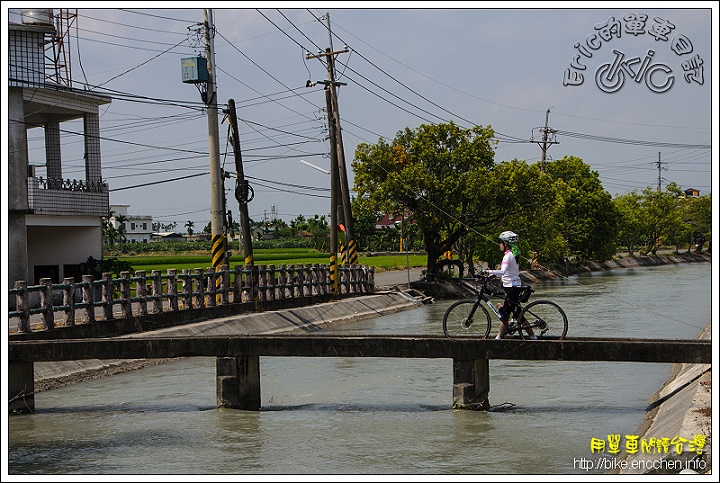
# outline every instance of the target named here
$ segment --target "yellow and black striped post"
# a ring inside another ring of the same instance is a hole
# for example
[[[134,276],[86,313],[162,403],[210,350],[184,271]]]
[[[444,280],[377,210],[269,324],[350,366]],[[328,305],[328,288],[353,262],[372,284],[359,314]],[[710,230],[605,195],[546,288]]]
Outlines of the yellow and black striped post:
[[[339,250],[340,254],[340,264],[343,265],[347,264],[347,259],[348,261],[346,248],[344,243],[343,242],[340,246]]]
[[[226,264],[226,237],[222,234],[218,234],[212,236],[212,266],[215,272],[220,271],[222,265]],[[215,283],[215,288],[218,289],[222,282],[221,277],[217,277]],[[219,293],[216,297],[216,302],[219,303],[221,299]]]
[[[330,291],[332,296],[336,296],[339,292],[339,276],[337,259],[337,255],[331,252],[330,261]]]
[[[349,265],[358,265],[358,260],[357,247],[354,239],[350,238],[352,239],[347,240],[347,248],[346,263]]]

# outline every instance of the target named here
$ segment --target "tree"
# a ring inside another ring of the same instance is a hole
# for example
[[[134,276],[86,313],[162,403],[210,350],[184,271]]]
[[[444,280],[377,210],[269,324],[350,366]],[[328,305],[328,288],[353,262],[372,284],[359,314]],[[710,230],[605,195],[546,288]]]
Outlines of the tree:
[[[465,254],[460,256],[472,271],[472,257],[476,256],[494,266],[501,262],[502,256],[498,249],[497,237],[502,231],[511,230],[521,235],[519,245],[523,254],[518,260],[522,268],[528,268],[532,259],[527,257],[534,253],[534,258],[545,256],[554,256],[556,252],[551,242],[557,237],[556,216],[558,203],[555,198],[553,188],[553,179],[547,174],[541,171],[539,162],[529,166],[526,162],[515,159],[496,164],[491,170],[485,172],[477,171],[468,176],[464,195],[468,202],[467,210],[473,215],[468,221],[473,223],[463,243],[467,245]]]
[[[192,221],[186,221],[188,222],[184,225],[187,229],[187,233],[188,235],[192,235],[193,233],[194,222]]]
[[[629,256],[634,256],[634,252],[645,239],[645,234],[643,221],[641,216],[642,198],[635,190],[633,192],[618,196],[613,200],[620,217],[618,236],[618,243],[626,248]]]
[[[363,143],[357,146],[352,166],[355,174],[353,188],[357,195],[356,204],[366,213],[376,212],[398,214],[404,208],[414,213],[414,219],[422,234],[423,241],[428,257],[427,278],[432,279],[437,269],[436,264],[442,254],[447,251],[474,225],[477,216],[467,210],[468,203],[464,196],[468,176],[475,171],[489,171],[493,166],[493,139],[494,131],[489,127],[475,126],[469,129],[464,129],[451,122],[449,124],[423,125],[414,130],[406,129],[398,133],[390,145],[382,138],[374,145]]]
[[[685,213],[686,219],[692,231],[692,245],[697,244],[696,251],[702,251],[703,243],[710,240],[712,223],[712,207],[710,195],[705,195],[697,198],[690,198],[686,200],[686,204],[687,208]],[[710,251],[710,243],[707,250]]]
[[[657,191],[649,186],[643,190],[643,205],[642,214],[645,225],[646,239],[646,247],[643,254],[651,253],[655,255],[664,241],[675,245],[680,237],[689,235],[688,227],[684,225],[680,209],[680,203],[682,199],[682,192],[675,182],[668,184],[665,191]]]
[[[115,216],[115,220],[118,224],[117,231],[117,235],[118,241],[122,244],[126,243],[126,231],[125,222],[127,222],[127,217],[122,214]]]
[[[603,189],[598,173],[594,171],[578,157],[567,156],[559,160],[546,163],[546,172],[561,183],[555,183],[556,192],[562,199],[562,211],[557,219],[564,221],[561,226],[563,238],[567,241],[569,251],[579,260],[607,261],[613,258],[617,248],[616,242],[619,226],[619,214],[610,194]]]

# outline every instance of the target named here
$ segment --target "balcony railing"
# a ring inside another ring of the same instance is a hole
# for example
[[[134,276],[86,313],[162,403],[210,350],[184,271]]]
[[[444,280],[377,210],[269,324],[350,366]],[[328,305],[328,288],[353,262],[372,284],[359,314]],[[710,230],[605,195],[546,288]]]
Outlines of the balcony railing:
[[[72,179],[33,177],[28,177],[28,204],[33,213],[38,214],[74,216],[107,216],[109,209],[109,191],[107,183],[103,181],[91,181]]]

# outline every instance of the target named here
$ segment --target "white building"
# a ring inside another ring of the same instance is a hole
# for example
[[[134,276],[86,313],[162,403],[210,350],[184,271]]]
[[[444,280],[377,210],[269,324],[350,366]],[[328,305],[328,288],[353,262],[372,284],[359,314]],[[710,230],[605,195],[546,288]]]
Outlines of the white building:
[[[152,216],[146,215],[132,215],[128,214],[128,209],[130,205],[110,205],[111,216],[109,220],[117,230],[122,222],[126,243],[149,243],[153,232],[152,227]]]

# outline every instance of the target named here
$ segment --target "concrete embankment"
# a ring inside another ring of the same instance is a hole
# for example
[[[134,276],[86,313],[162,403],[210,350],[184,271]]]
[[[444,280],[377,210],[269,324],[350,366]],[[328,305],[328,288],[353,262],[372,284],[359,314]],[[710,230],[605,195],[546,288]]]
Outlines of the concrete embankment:
[[[619,256],[605,262],[588,262],[580,264],[567,263],[566,265],[557,265],[551,270],[543,269],[522,271],[521,275],[524,281],[528,282],[574,275],[586,272],[609,270],[615,269],[644,267],[695,262],[711,262],[711,254],[706,252],[686,252],[677,254],[665,255],[649,255],[627,256]]]
[[[582,273],[627,268],[635,268],[664,265],[697,262],[712,262],[711,254],[704,252],[690,252],[677,254],[649,256],[618,256],[611,260],[604,262],[589,262],[582,264],[575,264],[569,263],[563,266],[545,267],[541,269],[524,270],[519,273],[524,284],[532,284],[542,280],[548,280],[566,277]],[[475,296],[473,292],[457,282],[438,280],[434,282],[414,281],[410,286],[419,290],[429,296],[436,298],[447,298],[470,297]]]
[[[665,437],[669,441],[680,441],[681,452],[678,452],[675,444],[669,444],[666,453],[643,451],[642,446],[638,445],[638,452],[625,458],[626,468],[615,472],[622,474],[677,474],[681,472],[707,474],[711,474],[711,407],[711,364],[673,364],[670,376],[660,390],[653,395],[644,420],[635,435],[639,436],[640,441],[662,441]],[[711,323],[708,323],[704,330],[698,335],[697,339],[711,339]]]
[[[128,334],[118,337],[186,337],[216,335],[255,335],[285,333],[304,333],[361,320],[419,307],[423,305],[422,301],[407,292],[387,291],[309,306],[268,312],[252,313],[210,320],[141,333]],[[142,360],[87,360],[38,363],[34,364],[35,393],[74,383],[168,362],[174,359],[144,359]]]

